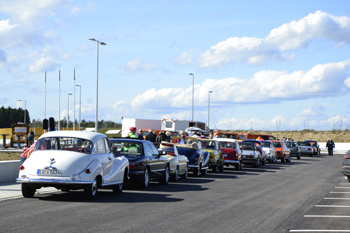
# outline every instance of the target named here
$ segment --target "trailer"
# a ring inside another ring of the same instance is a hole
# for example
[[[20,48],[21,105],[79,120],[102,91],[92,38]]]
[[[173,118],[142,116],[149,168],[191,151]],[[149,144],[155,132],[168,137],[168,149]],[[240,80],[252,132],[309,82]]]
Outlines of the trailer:
[[[192,127],[197,127],[203,130],[205,130],[205,123],[197,121],[179,120],[167,119],[163,119],[161,122],[161,130],[172,131],[181,131],[181,130],[185,131],[187,128]]]
[[[161,130],[161,120],[140,119],[132,118],[123,118],[122,121],[122,137],[127,137],[129,132],[130,132],[129,128],[131,127],[135,127],[138,131],[140,129],[144,130],[147,129],[147,130],[151,129],[156,130]]]

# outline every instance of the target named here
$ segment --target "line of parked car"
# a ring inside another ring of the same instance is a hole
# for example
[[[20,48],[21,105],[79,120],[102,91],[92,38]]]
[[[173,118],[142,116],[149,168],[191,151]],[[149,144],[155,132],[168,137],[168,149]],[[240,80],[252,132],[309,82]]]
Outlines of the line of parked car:
[[[232,138],[216,138],[212,139],[200,138],[188,138],[187,144],[182,144],[163,142],[158,145],[146,140],[126,138],[119,138],[109,139],[103,134],[81,131],[55,131],[44,134],[37,140],[33,154],[21,165],[17,182],[21,183],[22,192],[23,196],[29,198],[34,196],[37,189],[44,187],[53,187],[65,192],[82,188],[87,198],[92,199],[96,197],[99,189],[112,189],[114,193],[121,193],[126,182],[136,183],[140,188],[147,189],[151,180],[157,180],[161,184],[166,184],[170,181],[176,181],[180,178],[187,179],[189,172],[196,177],[207,174],[208,170],[212,172],[224,172],[225,167],[233,166],[237,170],[241,170],[246,164],[255,167],[259,167],[268,163],[274,163],[278,161],[290,163],[292,155],[299,159],[302,153],[312,155],[321,153],[317,141],[309,141],[302,142],[271,140],[263,140],[249,139],[240,141]]]

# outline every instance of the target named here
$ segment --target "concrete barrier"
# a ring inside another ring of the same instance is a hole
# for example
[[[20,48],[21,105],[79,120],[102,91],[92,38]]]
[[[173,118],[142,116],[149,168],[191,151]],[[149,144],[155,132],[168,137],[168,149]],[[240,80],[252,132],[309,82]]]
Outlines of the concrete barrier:
[[[0,161],[0,182],[14,182],[18,176],[19,172],[20,162],[20,160],[13,160],[9,161]]]

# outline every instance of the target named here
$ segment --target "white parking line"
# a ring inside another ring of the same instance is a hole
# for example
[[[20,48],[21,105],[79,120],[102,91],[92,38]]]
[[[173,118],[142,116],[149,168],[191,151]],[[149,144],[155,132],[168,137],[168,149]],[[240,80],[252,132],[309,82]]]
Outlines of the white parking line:
[[[350,218],[350,216],[338,215],[304,215],[305,218]]]
[[[350,189],[350,187],[335,187],[333,188],[344,189]]]
[[[336,198],[328,197],[323,198],[326,200],[350,200],[350,198]]]
[[[325,230],[317,229],[319,230],[314,229],[316,230],[290,230],[290,232],[350,232],[350,230]]]
[[[315,205],[315,207],[329,207],[344,208],[350,208],[350,206],[338,205]]]
[[[347,194],[345,193],[350,194],[350,192],[329,192],[332,193],[338,193]]]

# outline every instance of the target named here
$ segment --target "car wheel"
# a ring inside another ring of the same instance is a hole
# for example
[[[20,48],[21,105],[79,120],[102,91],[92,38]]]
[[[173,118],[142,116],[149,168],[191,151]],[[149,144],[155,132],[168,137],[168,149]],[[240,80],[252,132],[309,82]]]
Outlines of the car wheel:
[[[272,163],[277,163],[277,160],[276,155],[273,159]]]
[[[168,184],[169,180],[169,168],[167,165],[160,181],[160,184],[164,184],[164,185]]]
[[[201,172],[202,175],[206,175],[207,173],[207,167],[206,169],[202,169]]]
[[[143,189],[147,189],[149,185],[149,170],[146,168],[144,172],[143,180],[142,181],[141,186]]]
[[[195,177],[199,177],[201,171],[200,167],[198,168],[194,168],[193,173],[193,174]]]
[[[297,157],[297,160],[301,160],[299,159],[301,158],[299,154]]]
[[[285,162],[285,158],[283,158],[285,157],[281,158],[281,163],[284,163]]]
[[[350,184],[350,177],[348,176],[347,175],[347,179]]]
[[[223,163],[220,167],[219,165],[219,172],[224,172],[224,167]]]
[[[258,168],[259,166],[260,168],[261,162],[260,158],[259,157],[253,166],[254,167]]]
[[[92,184],[91,185],[87,185],[84,189],[85,194],[88,199],[95,199],[98,191],[98,185],[97,178],[96,176]]]
[[[181,176],[182,179],[187,179],[188,175],[188,164],[186,167],[185,173],[182,175]]]
[[[175,182],[178,181],[179,171],[179,167],[176,167],[175,172],[175,174],[171,176],[171,180]]]
[[[215,173],[217,172],[217,165],[213,166],[212,167],[212,172]]]
[[[21,186],[22,193],[23,197],[28,198],[32,198],[34,195],[36,191],[36,189],[31,188],[28,184],[22,183]]]
[[[112,190],[113,190],[113,193],[118,194],[122,193],[123,189],[123,183],[121,183],[116,185],[115,185]]]
[[[240,170],[240,165],[238,164],[233,165],[235,166],[235,170]]]
[[[289,163],[291,162],[291,158],[290,156],[287,160],[286,158],[286,162]]]

